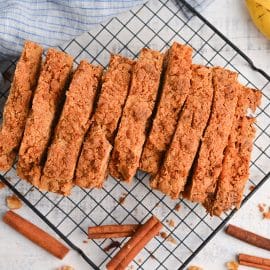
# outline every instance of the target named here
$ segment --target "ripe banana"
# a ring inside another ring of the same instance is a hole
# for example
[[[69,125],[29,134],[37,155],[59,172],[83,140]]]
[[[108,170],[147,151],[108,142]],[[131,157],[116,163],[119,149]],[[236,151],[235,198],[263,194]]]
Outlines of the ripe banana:
[[[246,0],[246,4],[249,11],[251,17],[254,23],[257,27],[266,37],[270,39],[270,0]]]

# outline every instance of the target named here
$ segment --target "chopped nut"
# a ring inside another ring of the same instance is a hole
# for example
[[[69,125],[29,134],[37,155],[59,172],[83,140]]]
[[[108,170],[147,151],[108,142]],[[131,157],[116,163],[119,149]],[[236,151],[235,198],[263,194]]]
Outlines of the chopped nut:
[[[5,188],[5,184],[1,182],[0,183],[0,190],[4,188]]]
[[[195,266],[189,266],[187,270],[203,270],[201,267]]]
[[[239,264],[237,262],[233,261],[226,263],[227,269],[230,270],[238,270]]]
[[[180,203],[177,203],[174,208],[175,211],[180,212],[178,211],[182,208],[181,207]]]
[[[253,191],[255,187],[256,186],[252,185],[249,187],[249,191]]]
[[[83,240],[83,244],[84,242],[85,244],[89,242],[87,240]]]
[[[13,210],[18,209],[22,207],[22,203],[20,199],[14,195],[10,195],[12,196],[7,196],[6,201],[7,207],[11,210]]]
[[[142,259],[138,259],[138,263],[141,264],[142,263]]]
[[[59,270],[74,270],[74,268],[70,266],[63,266],[59,268],[57,269]]]

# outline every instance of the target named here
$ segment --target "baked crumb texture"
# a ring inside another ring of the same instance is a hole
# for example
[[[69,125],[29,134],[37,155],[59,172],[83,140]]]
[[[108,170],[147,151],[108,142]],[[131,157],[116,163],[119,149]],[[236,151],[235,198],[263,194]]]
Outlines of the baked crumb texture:
[[[84,142],[76,171],[75,184],[87,188],[91,188],[96,187],[101,188],[107,175],[107,170],[110,154],[111,152],[118,123],[122,114],[123,107],[127,97],[131,79],[132,69],[134,62],[125,57],[118,55],[112,55],[110,61],[108,70],[105,74],[102,81],[102,87],[96,110],[92,120],[92,124]]]
[[[208,204],[205,201],[212,197],[214,193],[218,178],[222,168],[223,153],[227,144],[233,121],[239,92],[239,85],[236,80],[237,78],[237,74],[231,71],[218,67],[212,69],[214,94],[211,113],[208,125],[205,131],[199,151],[197,160],[196,160],[190,185],[185,189],[185,196],[192,201]]]
[[[250,109],[254,112],[260,103],[261,97],[261,93],[258,91],[253,89],[240,86],[239,95],[236,109],[227,147],[226,147],[223,161],[221,174],[220,174],[215,195],[206,207],[209,212],[214,215],[219,215],[223,212],[228,210],[234,207],[239,208],[241,204],[245,185],[249,176],[249,166],[253,142],[255,135],[255,129],[253,126],[255,118],[247,116],[247,109]]]
[[[66,195],[69,194],[73,185],[72,181],[79,153],[86,132],[89,127],[89,120],[92,113],[99,82],[102,74],[102,68],[94,66],[85,61],[81,61],[73,76],[69,89],[66,93],[66,98],[62,112],[55,131],[53,140],[49,148],[46,162],[43,171],[40,184],[40,188],[44,190],[56,192]]]
[[[166,69],[161,97],[158,106],[157,111],[149,136],[146,141],[140,163],[140,169],[154,175],[157,173],[165,153],[170,143],[175,130],[181,109],[189,93],[190,89],[192,55],[192,49],[188,46],[182,45],[174,42],[172,46],[168,51],[166,57]]]
[[[116,137],[113,151],[109,166],[109,172],[115,178],[130,182],[139,166],[140,157],[142,152],[143,145],[145,141],[147,129],[149,128],[149,123],[155,103],[158,91],[162,68],[163,62],[163,56],[160,52],[144,48],[141,51],[139,59],[134,66],[131,85],[130,92],[125,105],[118,132]]]
[[[210,113],[213,96],[212,77],[212,70],[206,67],[197,65],[192,65],[192,75],[190,93],[182,110],[176,130],[169,148],[168,149],[163,163],[160,168],[159,172],[151,179],[150,183],[151,187],[157,189],[170,196],[174,199],[179,198],[179,194],[183,191],[194,159],[204,130],[206,126]]]
[[[62,52],[53,49],[49,49],[46,58],[45,62],[42,68],[33,100],[31,111],[27,119],[24,133],[19,152],[19,157],[17,167],[17,172],[20,177],[28,181],[35,186],[39,186],[40,182],[41,172],[47,147],[49,143],[52,131],[54,120],[59,109],[59,106],[63,98],[66,83],[67,83],[72,66],[73,61],[72,57]]]
[[[30,107],[31,99],[36,87],[36,83],[40,69],[43,49],[37,44],[30,41],[26,41],[20,58],[17,64],[8,98],[4,108],[2,126],[0,132],[0,171],[6,171],[10,169],[14,162],[22,137]]]

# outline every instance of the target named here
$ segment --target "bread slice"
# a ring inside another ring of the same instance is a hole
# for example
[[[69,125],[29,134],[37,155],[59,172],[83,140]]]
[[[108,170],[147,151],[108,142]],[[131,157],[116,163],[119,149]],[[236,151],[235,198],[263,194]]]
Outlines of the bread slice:
[[[218,67],[213,68],[213,79],[214,95],[211,116],[203,138],[201,146],[198,154],[198,158],[195,162],[191,183],[186,188],[184,196],[192,201],[203,203],[209,194],[214,194],[217,181],[222,168],[222,162],[224,154],[224,150],[227,145],[230,132],[232,125],[239,92],[239,86],[236,81],[237,77],[237,73]]]
[[[66,93],[66,100],[58,123],[54,135],[53,141],[49,148],[46,162],[43,170],[43,174],[41,178],[40,188],[44,190],[51,191],[67,195],[69,194],[73,185],[73,178],[80,149],[84,139],[85,134],[89,127],[89,120],[92,113],[99,82],[102,74],[102,68],[93,66],[86,61],[81,61],[73,76],[69,89]]]
[[[38,82],[32,105],[31,111],[28,117],[22,141],[19,152],[19,158],[17,168],[17,172],[20,177],[27,180],[35,186],[39,186],[43,160],[51,136],[53,123],[59,105],[63,97],[65,88],[72,66],[72,57],[62,52],[53,49],[49,49]]]
[[[0,132],[0,171],[6,171],[10,169],[14,162],[22,137],[30,107],[31,100],[36,87],[37,80],[40,70],[43,50],[42,47],[35,43],[30,41],[26,41],[21,55],[16,67],[8,98],[4,108],[2,126]]]
[[[151,187],[159,190],[174,199],[179,198],[179,194],[184,190],[188,175],[192,165],[200,143],[202,135],[208,121],[210,115],[213,96],[212,75],[212,69],[198,65],[192,65],[192,71],[191,86],[189,95],[184,106],[179,119],[176,130],[163,163],[157,175],[152,177],[150,184]]]
[[[91,126],[91,132],[88,134],[84,143],[76,172],[75,184],[82,187],[87,188],[96,187],[101,188],[106,177],[108,164],[112,147],[105,135],[104,129],[99,125]]]
[[[191,69],[192,55],[192,49],[188,46],[182,45],[175,42],[168,51],[167,67],[160,101],[158,105],[157,111],[151,130],[150,134],[145,143],[140,163],[140,169],[154,175],[156,174],[164,157],[164,155],[171,141],[176,127],[180,112],[190,90]]]
[[[252,147],[253,140],[255,136],[255,129],[253,125],[255,118],[247,116],[247,109],[249,108],[254,112],[260,103],[261,97],[261,93],[260,91],[245,87],[241,87],[241,89],[231,131],[228,144],[226,148],[222,166],[222,170],[220,174],[215,196],[208,198],[204,205],[210,214],[219,216],[223,212],[235,207],[239,208],[243,197],[244,188],[249,176],[249,169]]]
[[[149,125],[149,121],[154,107],[158,91],[162,68],[163,60],[163,56],[160,52],[144,48],[141,52],[138,60],[134,67],[131,85],[130,92],[125,105],[118,132],[116,137],[113,151],[109,166],[109,172],[114,177],[129,182],[135,174],[138,167],[143,146],[146,136],[146,131]]]
[[[96,110],[92,120],[92,124],[84,142],[76,171],[75,184],[85,188],[102,187],[102,186],[107,175],[107,168],[117,126],[122,113],[123,108],[129,89],[131,77],[132,69],[134,62],[125,57],[118,55],[112,55],[110,61],[109,67],[103,79],[102,89],[101,92]]]

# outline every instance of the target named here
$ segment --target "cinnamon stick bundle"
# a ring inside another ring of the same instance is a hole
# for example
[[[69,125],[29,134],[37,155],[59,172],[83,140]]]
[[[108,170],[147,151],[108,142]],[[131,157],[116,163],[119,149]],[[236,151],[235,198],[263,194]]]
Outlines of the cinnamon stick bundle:
[[[11,211],[8,211],[3,217],[3,221],[14,229],[21,234],[56,257],[60,259],[63,259],[70,249],[68,248],[56,239],[35,225],[23,218],[17,214]]]
[[[123,225],[108,225],[98,226],[88,227],[88,238],[91,239],[111,238],[115,238],[128,237],[132,236],[140,226],[139,224],[127,224]]]
[[[246,254],[239,254],[238,258],[240,266],[241,265],[243,265],[252,267],[260,269],[269,270],[270,270],[270,259],[263,258],[250,255]]]
[[[226,233],[238,239],[250,244],[270,251],[270,239],[266,238],[251,232],[238,227],[233,225],[228,225],[227,230],[226,228]]]
[[[107,270],[124,270],[128,265],[146,245],[151,239],[157,235],[163,226],[162,225],[160,221],[154,216],[152,216],[147,222],[139,227],[139,228],[132,237],[123,247],[112,259],[107,265]]]

